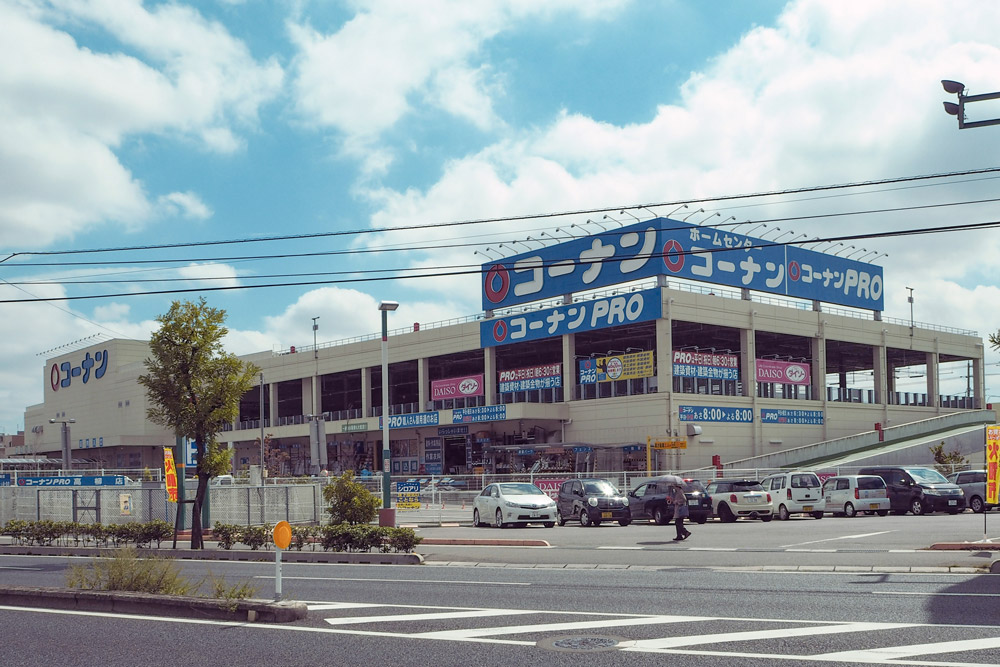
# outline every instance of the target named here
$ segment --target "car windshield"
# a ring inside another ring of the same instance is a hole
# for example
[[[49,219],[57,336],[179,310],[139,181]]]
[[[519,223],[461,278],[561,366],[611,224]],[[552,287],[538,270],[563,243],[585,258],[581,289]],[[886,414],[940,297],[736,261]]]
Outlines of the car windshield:
[[[791,476],[791,488],[818,488],[820,485],[818,477],[813,474],[797,474]]]
[[[684,480],[684,491],[687,493],[703,493],[705,490],[703,486],[700,481],[696,480]]]
[[[618,493],[617,489],[609,483],[605,481],[589,481],[584,483],[584,492],[588,495],[617,495]]]
[[[857,487],[860,489],[882,489],[886,487],[884,481],[881,477],[873,476],[868,477],[859,477],[857,480]]]
[[[753,481],[736,481],[732,483],[734,491],[744,492],[751,491],[763,491],[763,488],[759,482]]]
[[[502,495],[545,495],[544,492],[533,484],[527,483],[504,483],[499,485]]]
[[[925,468],[915,468],[911,469],[907,469],[907,471],[914,479],[917,483],[934,484],[948,483],[944,476],[937,471]]]

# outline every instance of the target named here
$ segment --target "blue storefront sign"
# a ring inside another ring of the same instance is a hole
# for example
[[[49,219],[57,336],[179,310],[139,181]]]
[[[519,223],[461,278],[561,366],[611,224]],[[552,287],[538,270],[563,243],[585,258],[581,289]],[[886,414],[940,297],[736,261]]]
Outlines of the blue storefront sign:
[[[486,422],[502,421],[507,418],[506,405],[492,405],[467,408],[454,409],[452,413],[452,420],[456,423],[463,423]]]
[[[485,347],[542,339],[572,333],[576,333],[641,322],[656,320],[662,316],[661,294],[659,289],[652,289],[575,303],[542,310],[487,320],[480,323],[481,346]]]
[[[806,425],[822,425],[824,422],[824,414],[822,410],[769,409],[761,409],[761,422],[773,424]]]
[[[770,241],[735,233],[727,228],[714,228],[663,218],[651,220],[516,255],[482,265],[482,304],[485,311],[655,276],[663,275],[815,300],[877,311],[883,310],[883,280],[881,267],[794,246],[775,245]]]
[[[438,436],[444,436],[467,435],[469,431],[469,426],[444,426],[438,428]]]
[[[587,446],[573,446],[573,453],[585,453],[592,452],[594,448]]]
[[[12,479],[10,473],[0,473],[0,486],[10,486]]]
[[[420,489],[420,481],[408,481],[406,482],[396,482],[396,489],[397,493],[419,493]]]
[[[61,488],[88,486],[125,486],[125,476],[45,476],[43,477],[18,477],[17,486]]]
[[[690,406],[680,405],[679,410],[679,421],[723,422],[728,423],[753,423],[753,410],[749,408],[719,407],[711,406]]]
[[[426,426],[436,426],[439,422],[439,413],[436,411],[432,412],[416,413],[397,415],[391,415],[389,418],[389,429]],[[383,429],[383,422],[380,416],[379,423],[379,429]]]

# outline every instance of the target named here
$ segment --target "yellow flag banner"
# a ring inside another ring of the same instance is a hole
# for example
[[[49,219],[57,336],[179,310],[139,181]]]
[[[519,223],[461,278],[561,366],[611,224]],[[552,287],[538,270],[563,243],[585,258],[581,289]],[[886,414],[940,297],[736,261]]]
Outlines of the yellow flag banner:
[[[167,496],[168,501],[177,503],[178,499],[177,477],[172,448],[164,447],[164,465]]]
[[[986,499],[986,504],[998,504],[998,470],[1000,466],[1000,425],[995,425],[986,427],[986,466],[987,470]]]

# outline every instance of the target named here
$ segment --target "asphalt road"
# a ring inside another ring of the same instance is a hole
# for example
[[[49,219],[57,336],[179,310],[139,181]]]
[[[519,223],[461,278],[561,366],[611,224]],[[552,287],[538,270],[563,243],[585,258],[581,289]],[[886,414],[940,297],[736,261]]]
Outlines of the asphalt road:
[[[244,624],[32,610],[0,607],[6,661],[19,665],[138,665],[168,662],[173,664],[302,665],[564,665],[596,667],[675,664],[709,666],[804,664],[981,665],[1000,664],[1000,576],[984,574],[930,574],[751,572],[709,567],[612,569],[526,569],[513,567],[326,565],[283,565],[283,585],[285,596],[309,603],[310,613],[304,621],[279,625]],[[69,558],[0,557],[0,581],[7,584],[60,586]],[[180,564],[193,578],[209,570],[231,582],[251,578],[265,597],[273,590],[273,564],[187,561]]]

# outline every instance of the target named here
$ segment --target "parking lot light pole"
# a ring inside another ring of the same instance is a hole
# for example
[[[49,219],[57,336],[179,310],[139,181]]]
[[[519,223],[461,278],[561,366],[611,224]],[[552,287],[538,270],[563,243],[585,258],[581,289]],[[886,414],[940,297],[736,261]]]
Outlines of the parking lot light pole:
[[[75,423],[75,419],[70,418],[68,419],[49,419],[49,423],[61,423],[61,429],[62,468],[62,469],[68,471],[72,469],[70,441],[70,428],[68,424]]]
[[[995,118],[976,121],[967,121],[965,115],[965,109],[968,104],[978,102],[996,100],[1000,99],[1000,92],[994,92],[976,95],[965,95],[966,88],[963,83],[951,80],[941,80],[942,86],[946,93],[957,95],[958,103],[948,102],[943,103],[945,112],[950,115],[957,116],[959,129],[975,128],[1000,124],[1000,118]]]
[[[381,301],[378,308],[381,312],[382,337],[381,348],[382,413],[383,435],[382,464],[383,468],[382,483],[382,508],[380,525],[395,525],[395,518],[391,508],[391,487],[390,470],[391,458],[389,434],[390,430],[389,419],[388,337],[387,320],[387,313],[398,309],[399,303],[394,301]]]

